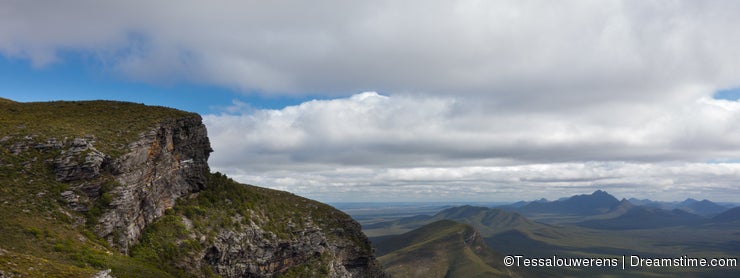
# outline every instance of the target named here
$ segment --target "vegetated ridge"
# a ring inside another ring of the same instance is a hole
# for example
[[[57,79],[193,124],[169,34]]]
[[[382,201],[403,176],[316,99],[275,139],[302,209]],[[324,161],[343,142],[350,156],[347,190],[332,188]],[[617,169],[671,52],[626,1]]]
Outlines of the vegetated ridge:
[[[395,277],[516,277],[518,276],[502,265],[503,256],[492,251],[485,243],[478,231],[469,225],[449,220],[439,220],[407,233],[376,243],[378,250],[379,259],[386,268],[387,272]]]

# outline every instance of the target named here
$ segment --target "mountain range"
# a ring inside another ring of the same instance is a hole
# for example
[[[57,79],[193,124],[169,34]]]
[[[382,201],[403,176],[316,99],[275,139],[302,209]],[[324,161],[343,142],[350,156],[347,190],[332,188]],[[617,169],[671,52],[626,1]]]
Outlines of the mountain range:
[[[680,202],[666,202],[654,201],[647,199],[640,199],[630,198],[629,201],[636,205],[660,208],[669,210],[678,209],[704,216],[713,216],[726,211],[728,207],[715,203],[705,199],[700,201],[690,198]]]
[[[432,261],[443,269],[460,269],[461,265],[450,264],[449,260],[442,263],[436,261],[440,257],[428,258],[413,250],[445,250],[435,241],[426,241],[421,239],[440,238],[451,224],[449,220],[474,230],[491,250],[491,254],[523,254],[536,257],[567,256],[582,257],[620,257],[626,254],[639,254],[643,256],[663,257],[677,254],[740,256],[740,208],[724,209],[721,213],[711,216],[699,215],[679,208],[665,209],[652,206],[634,204],[627,199],[619,200],[605,191],[597,190],[596,192],[549,201],[542,199],[531,202],[521,202],[497,208],[466,206],[448,208],[431,215],[421,215],[363,225],[365,231],[375,236],[371,238],[385,268],[404,277],[409,275],[409,261],[425,264]],[[499,264],[491,263],[487,265],[503,275],[533,277],[589,276],[596,277],[630,276],[671,277],[678,275],[686,277],[734,277],[737,268],[714,269],[710,275],[706,269],[698,268],[668,269],[657,273],[648,269],[541,268],[540,269],[503,267]],[[689,201],[682,205],[700,204],[702,208],[714,206],[710,201]],[[426,277],[447,277],[437,272],[425,272]],[[480,268],[470,268],[473,273],[480,273]]]

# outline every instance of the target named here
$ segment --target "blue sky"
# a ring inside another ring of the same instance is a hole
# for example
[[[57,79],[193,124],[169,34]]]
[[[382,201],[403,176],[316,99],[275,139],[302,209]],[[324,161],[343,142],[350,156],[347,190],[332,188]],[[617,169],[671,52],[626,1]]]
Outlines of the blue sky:
[[[719,90],[712,95],[716,99],[722,99],[726,100],[737,101],[740,97],[740,88],[731,88],[729,89],[725,89]]]
[[[739,2],[681,1],[458,1],[352,1],[321,1],[255,2],[227,1],[208,6],[196,1],[178,1],[178,5],[145,1],[107,2],[71,1],[42,3],[34,1],[0,1],[0,96],[19,101],[110,99],[165,106],[201,113],[214,149],[209,165],[241,182],[275,188],[327,202],[378,201],[514,201],[587,193],[601,189],[618,196],[680,201],[686,198],[740,201],[740,55]]]
[[[89,100],[104,99],[125,101],[170,107],[202,114],[222,113],[226,107],[232,106],[235,100],[245,103],[256,109],[276,109],[298,104],[316,97],[308,96],[266,96],[256,92],[247,93],[217,85],[197,84],[182,82],[156,83],[136,81],[106,69],[98,62],[80,53],[68,53],[61,57],[59,62],[39,68],[34,68],[27,59],[12,58],[0,55],[0,92],[0,96],[22,102],[61,100]]]

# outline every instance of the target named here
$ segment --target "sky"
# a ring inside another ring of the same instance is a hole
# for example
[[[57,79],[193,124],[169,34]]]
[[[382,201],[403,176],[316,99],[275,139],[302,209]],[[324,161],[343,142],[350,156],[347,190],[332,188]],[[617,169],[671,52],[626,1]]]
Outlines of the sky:
[[[0,1],[0,97],[23,101],[110,99],[165,106],[201,113],[214,150],[209,160],[212,171],[220,171],[240,182],[279,189],[324,202],[413,201],[513,201],[563,197],[603,189],[620,198],[633,197],[667,201],[691,198],[740,203],[740,5],[739,1],[428,1],[208,1],[30,1]]]

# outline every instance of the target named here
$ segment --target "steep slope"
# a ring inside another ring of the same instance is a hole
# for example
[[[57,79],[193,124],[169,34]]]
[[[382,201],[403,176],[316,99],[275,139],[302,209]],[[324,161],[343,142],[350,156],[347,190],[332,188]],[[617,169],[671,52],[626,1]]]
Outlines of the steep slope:
[[[0,104],[0,230],[0,270],[4,275],[86,277],[109,267],[115,277],[210,276],[217,273],[226,277],[263,276],[278,274],[325,273],[331,276],[377,276],[381,275],[366,239],[355,222],[333,208],[297,197],[283,197],[286,193],[239,185],[220,175],[210,175],[207,163],[210,145],[199,115],[162,107],[150,107],[138,104],[106,101],[73,102],[21,103],[3,100]],[[192,226],[194,238],[172,242],[157,241],[162,249],[149,244],[159,231]],[[196,225],[196,215],[204,215],[224,222],[218,225],[202,219],[205,226]],[[177,222],[171,217],[188,211],[196,213]],[[263,249],[248,249],[257,239]],[[242,196],[243,201],[230,200],[227,196]],[[231,264],[230,258],[243,258],[238,264]],[[221,207],[234,207],[228,211],[210,205]],[[221,196],[218,200],[201,196]],[[237,254],[253,254],[249,258]],[[180,207],[194,202],[195,206]],[[290,209],[293,204],[305,204]]]
[[[389,274],[398,277],[491,277],[514,276],[508,269],[501,265],[502,256],[491,251],[475,229],[468,225],[448,220],[441,220],[424,226],[407,233],[389,238],[377,244],[379,255],[384,254],[379,259]]]

